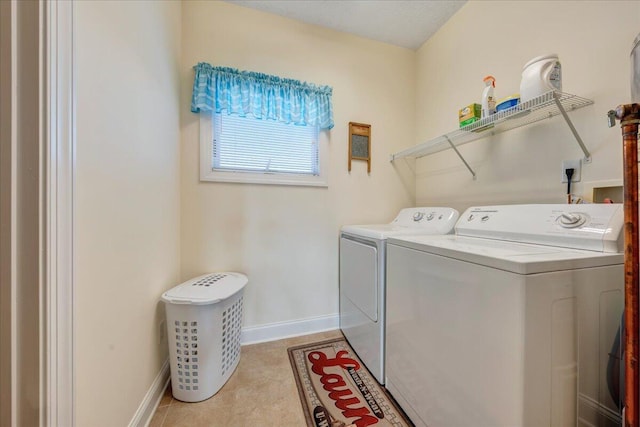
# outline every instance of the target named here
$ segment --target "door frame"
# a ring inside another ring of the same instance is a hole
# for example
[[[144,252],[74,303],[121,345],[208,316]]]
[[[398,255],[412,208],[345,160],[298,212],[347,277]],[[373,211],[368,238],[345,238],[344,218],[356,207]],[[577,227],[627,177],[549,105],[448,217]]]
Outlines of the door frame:
[[[45,111],[45,142],[44,159],[46,163],[45,185],[46,275],[44,294],[44,331],[45,362],[43,380],[45,384],[46,426],[75,426],[75,272],[74,263],[75,229],[74,225],[75,213],[76,118],[75,109],[76,104],[75,0],[57,1],[40,0],[44,10],[44,18],[41,22],[44,28],[44,96],[42,101]]]

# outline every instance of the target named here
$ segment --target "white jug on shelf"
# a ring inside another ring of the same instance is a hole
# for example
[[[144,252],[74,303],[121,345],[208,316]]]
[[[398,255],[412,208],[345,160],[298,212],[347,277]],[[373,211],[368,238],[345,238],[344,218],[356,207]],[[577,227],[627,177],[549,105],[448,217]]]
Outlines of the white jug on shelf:
[[[561,65],[557,54],[550,54],[548,55],[540,56],[532,59],[523,67],[522,78],[520,85],[520,94],[521,102],[523,103],[552,90],[562,91]]]

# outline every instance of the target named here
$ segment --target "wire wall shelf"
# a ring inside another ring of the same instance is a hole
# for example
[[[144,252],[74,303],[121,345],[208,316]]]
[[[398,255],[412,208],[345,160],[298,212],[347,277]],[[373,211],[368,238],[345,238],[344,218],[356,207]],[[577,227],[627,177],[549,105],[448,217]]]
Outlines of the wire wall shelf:
[[[402,158],[419,158],[449,149],[453,149],[463,162],[475,179],[476,175],[456,147],[464,144],[553,117],[558,115],[562,115],[577,141],[585,156],[584,161],[587,163],[591,161],[591,156],[568,116],[567,111],[575,110],[593,104],[593,100],[580,97],[572,94],[555,91],[550,91],[540,96],[472,123],[459,129],[437,137],[423,143],[396,153],[390,156],[390,162]]]

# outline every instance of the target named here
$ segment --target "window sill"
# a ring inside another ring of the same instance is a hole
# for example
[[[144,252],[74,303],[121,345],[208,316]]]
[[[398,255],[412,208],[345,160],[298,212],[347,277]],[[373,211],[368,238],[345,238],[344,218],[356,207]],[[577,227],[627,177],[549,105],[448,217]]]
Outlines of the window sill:
[[[200,181],[209,182],[241,183],[246,184],[275,185],[300,186],[322,187],[327,188],[328,186],[327,180],[319,176],[296,175],[294,174],[289,175],[261,173],[235,172],[207,171],[203,171],[200,177]]]

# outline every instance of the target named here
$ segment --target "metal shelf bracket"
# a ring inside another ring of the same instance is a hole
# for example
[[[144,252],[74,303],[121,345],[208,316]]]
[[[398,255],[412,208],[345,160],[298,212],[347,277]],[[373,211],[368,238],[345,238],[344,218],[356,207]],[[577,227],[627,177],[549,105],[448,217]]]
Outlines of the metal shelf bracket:
[[[449,138],[446,134],[445,136],[444,136],[452,148],[461,160],[472,175],[474,181],[475,179],[476,181],[476,174],[472,168],[470,166],[463,156],[462,156],[457,148]]]
[[[590,153],[581,138],[560,101],[560,94],[554,91],[553,98],[557,107],[570,129],[583,152],[585,156],[584,159],[584,163],[591,163],[592,158]]]

